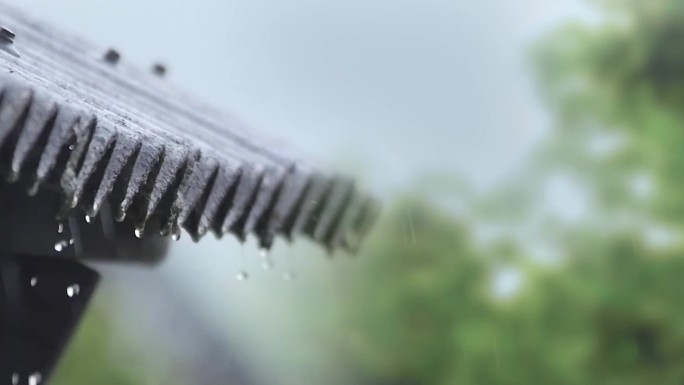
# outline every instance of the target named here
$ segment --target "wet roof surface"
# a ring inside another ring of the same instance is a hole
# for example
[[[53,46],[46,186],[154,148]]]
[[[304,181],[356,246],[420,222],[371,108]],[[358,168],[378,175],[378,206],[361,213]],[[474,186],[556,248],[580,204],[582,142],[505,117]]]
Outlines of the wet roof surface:
[[[245,126],[229,115],[199,101],[176,89],[157,72],[139,70],[121,61],[117,52],[99,47],[34,20],[16,10],[0,4],[0,24],[14,33],[0,31],[0,170],[9,181],[19,180],[30,184],[29,194],[41,188],[53,189],[62,194],[66,208],[83,208],[89,216],[95,216],[104,204],[110,204],[116,218],[132,220],[141,234],[151,221],[166,235],[176,233],[183,228],[196,240],[210,231],[218,235],[230,233],[242,238],[249,234],[255,234],[267,248],[279,234],[288,238],[303,233],[328,248],[355,251],[377,216],[377,203],[357,189],[352,179],[319,168],[316,163],[302,159],[274,140]]]

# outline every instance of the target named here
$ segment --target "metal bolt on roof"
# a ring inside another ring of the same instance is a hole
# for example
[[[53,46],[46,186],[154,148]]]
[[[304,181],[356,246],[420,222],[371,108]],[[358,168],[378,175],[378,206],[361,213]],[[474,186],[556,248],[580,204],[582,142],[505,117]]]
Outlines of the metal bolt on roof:
[[[12,31],[5,27],[0,27],[0,37],[1,39],[6,41],[13,42],[13,41],[16,36],[16,34]]]
[[[165,65],[160,63],[155,63],[152,68],[152,70],[153,74],[159,77],[163,77],[166,75],[167,69]]]
[[[104,56],[104,60],[109,63],[112,64],[116,64],[118,63],[120,59],[120,55],[118,51],[114,49],[110,48],[106,52]]]
[[[9,29],[5,27],[0,27],[0,50],[10,54],[11,55],[16,57],[20,57],[20,54],[14,46],[14,40],[16,36],[14,32]]]

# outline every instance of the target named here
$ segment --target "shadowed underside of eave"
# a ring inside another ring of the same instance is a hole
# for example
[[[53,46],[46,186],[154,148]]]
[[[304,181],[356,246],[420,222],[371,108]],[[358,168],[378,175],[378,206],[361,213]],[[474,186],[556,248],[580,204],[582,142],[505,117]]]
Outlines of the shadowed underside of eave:
[[[377,207],[373,200],[360,192],[349,178],[327,173],[314,164],[298,159],[281,145],[244,127],[233,118],[198,102],[173,88],[164,80],[121,63],[111,63],[102,59],[104,50],[30,19],[0,3],[0,24],[17,32],[13,47],[21,54],[19,58],[0,50],[0,172],[8,182],[19,181],[33,186],[28,193],[40,188],[52,189],[64,196],[64,211],[79,207],[95,217],[104,203],[110,204],[118,220],[131,219],[141,234],[146,227],[161,228],[164,235],[176,233],[183,227],[196,241],[210,231],[219,236],[229,232],[241,238],[255,233],[263,247],[269,247],[276,236],[307,235],[328,248],[355,251],[377,216]],[[154,220],[161,226],[146,226]]]

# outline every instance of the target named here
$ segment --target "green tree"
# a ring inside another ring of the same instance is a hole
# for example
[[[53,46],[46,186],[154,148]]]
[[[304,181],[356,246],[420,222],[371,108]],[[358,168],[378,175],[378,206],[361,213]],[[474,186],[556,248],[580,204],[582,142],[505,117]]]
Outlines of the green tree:
[[[356,327],[353,339],[342,333],[340,359],[355,367],[355,383],[408,384],[681,384],[684,380],[684,314],[679,303],[684,290],[684,150],[684,44],[684,3],[679,0],[616,0],[594,2],[602,15],[598,22],[567,25],[555,31],[534,50],[541,95],[555,114],[557,127],[516,180],[487,196],[466,199],[467,214],[454,214],[428,199],[403,200],[389,207],[383,221],[365,248],[360,274],[355,275],[344,307],[343,325]],[[590,213],[576,222],[563,221],[539,208],[545,184],[558,175],[566,175],[588,192]],[[494,294],[500,271],[514,270],[522,276],[521,287],[508,297]],[[540,239],[563,257],[554,264],[540,263],[532,251]],[[477,241],[480,228],[494,224],[504,230],[487,242]]]

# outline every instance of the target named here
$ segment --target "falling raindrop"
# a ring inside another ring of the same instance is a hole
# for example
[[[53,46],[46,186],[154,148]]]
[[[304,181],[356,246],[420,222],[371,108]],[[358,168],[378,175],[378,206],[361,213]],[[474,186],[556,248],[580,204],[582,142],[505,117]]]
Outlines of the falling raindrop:
[[[71,298],[72,298],[80,293],[80,286],[77,284],[73,284],[66,288],[67,296]]]
[[[20,378],[18,373],[13,373],[11,379],[12,377],[12,385],[18,385],[19,383]]]
[[[30,375],[28,381],[28,385],[38,385],[42,381],[42,377],[40,373],[34,373]]]
[[[134,231],[136,237],[140,239],[141,238],[142,238],[144,234],[144,230],[140,227],[137,227]]]
[[[64,250],[69,245],[69,241],[64,240],[60,240],[55,243],[54,248],[55,251],[60,252]]]
[[[242,281],[246,280],[250,277],[246,270],[245,265],[245,263],[244,242],[241,246],[240,263],[240,270],[237,275],[237,280]]]
[[[412,244],[415,245],[416,243],[416,238],[414,225],[412,213],[410,209],[407,209],[407,215],[409,223],[410,232],[412,241]]]
[[[265,270],[269,270],[273,268],[274,264],[274,263],[271,257],[270,251],[266,248],[260,248],[259,250],[259,254],[262,259],[262,266]]]
[[[294,259],[293,257],[291,248],[287,250],[286,259],[287,269],[283,274],[283,279],[287,281],[294,281],[298,278],[295,272]]]
[[[31,287],[35,287],[36,286],[38,281],[37,277],[32,277],[30,280],[30,285]]]
[[[408,245],[408,241],[406,224],[404,220],[401,221],[402,225],[402,229],[404,245]]]
[[[63,222],[59,222],[57,228],[57,232],[60,234],[64,232],[64,224]]]

